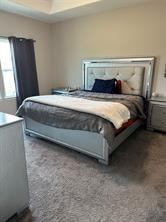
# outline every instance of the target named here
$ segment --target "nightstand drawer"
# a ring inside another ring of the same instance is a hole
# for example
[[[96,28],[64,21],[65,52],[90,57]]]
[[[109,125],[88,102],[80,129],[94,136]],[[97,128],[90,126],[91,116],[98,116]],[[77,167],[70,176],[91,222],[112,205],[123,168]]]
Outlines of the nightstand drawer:
[[[165,116],[166,118],[166,104],[165,106],[163,105],[159,105],[153,104],[152,107],[152,112],[160,116]]]
[[[156,104],[152,104],[151,111],[150,125],[153,127],[151,128],[158,129],[166,130],[166,107],[165,105],[161,105],[157,104],[156,106]]]

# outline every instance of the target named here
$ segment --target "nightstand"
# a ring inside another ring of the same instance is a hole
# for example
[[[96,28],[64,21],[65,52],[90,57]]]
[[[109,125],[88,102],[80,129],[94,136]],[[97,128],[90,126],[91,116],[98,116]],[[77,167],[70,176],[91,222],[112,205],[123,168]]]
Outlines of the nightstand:
[[[150,130],[157,130],[161,131],[166,132],[166,98],[158,97],[153,97],[149,100],[148,115],[147,128]]]
[[[64,88],[66,87],[62,88],[56,88],[52,89],[52,93],[53,95],[62,94],[68,94],[77,90],[78,89],[68,87]]]

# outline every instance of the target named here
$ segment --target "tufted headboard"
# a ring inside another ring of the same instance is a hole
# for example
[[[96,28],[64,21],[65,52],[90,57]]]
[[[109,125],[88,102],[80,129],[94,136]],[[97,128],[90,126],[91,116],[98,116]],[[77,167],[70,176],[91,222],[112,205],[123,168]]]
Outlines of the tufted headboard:
[[[150,98],[151,94],[152,82],[154,63],[154,59],[155,58],[151,57],[149,58],[132,58],[110,59],[101,59],[83,60],[83,88],[86,90],[91,90],[93,86],[94,82],[96,78],[101,79],[110,79],[114,78],[125,81],[130,88],[132,94],[143,95],[146,99]]]

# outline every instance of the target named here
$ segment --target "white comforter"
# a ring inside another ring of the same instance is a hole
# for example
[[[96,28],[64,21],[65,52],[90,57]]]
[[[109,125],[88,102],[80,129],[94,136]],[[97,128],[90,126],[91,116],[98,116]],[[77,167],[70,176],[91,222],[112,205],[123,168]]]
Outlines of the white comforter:
[[[116,129],[119,129],[122,125],[123,123],[127,122],[130,117],[130,112],[128,108],[124,105],[120,103],[114,102],[96,101],[80,98],[71,97],[67,96],[53,95],[47,95],[45,96],[36,96],[27,98],[24,102],[29,101],[37,102],[40,103],[69,109],[82,112],[93,114],[103,118],[111,122],[112,122]]]

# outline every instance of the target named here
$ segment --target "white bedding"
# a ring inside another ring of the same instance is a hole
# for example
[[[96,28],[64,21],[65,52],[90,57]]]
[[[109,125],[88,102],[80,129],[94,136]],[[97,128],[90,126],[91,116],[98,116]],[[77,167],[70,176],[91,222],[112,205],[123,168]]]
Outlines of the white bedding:
[[[44,96],[38,96],[30,97],[24,100],[24,102],[27,101],[31,101],[40,103],[48,105],[56,106],[58,107],[65,108],[77,111],[82,112],[93,114],[101,117],[111,122],[112,122],[116,129],[119,129],[122,125],[123,123],[127,122],[130,118],[130,112],[128,108],[124,105],[120,103],[116,102],[110,102],[96,101],[80,98],[74,98],[69,96],[53,95],[46,95]]]

